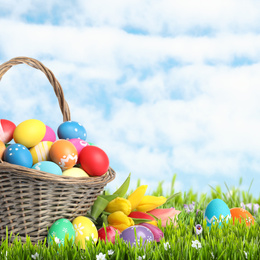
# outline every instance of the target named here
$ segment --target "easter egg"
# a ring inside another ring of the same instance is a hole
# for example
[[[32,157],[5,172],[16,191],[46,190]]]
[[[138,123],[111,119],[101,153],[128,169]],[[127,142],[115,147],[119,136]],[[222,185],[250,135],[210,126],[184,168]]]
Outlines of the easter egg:
[[[35,119],[31,119],[24,121],[17,126],[14,131],[13,137],[15,142],[23,145],[28,148],[34,147],[36,145],[42,140],[46,132],[46,127],[44,123],[39,120]]]
[[[89,177],[87,173],[82,169],[80,168],[75,167],[68,169],[62,172],[63,177],[64,176],[79,177]]]
[[[46,132],[43,139],[40,141],[46,141],[55,142],[56,140],[56,135],[53,129],[46,125],[45,124],[46,128]]]
[[[109,165],[109,160],[107,155],[103,150],[98,147],[94,146],[87,146],[82,149],[79,157],[79,161],[83,170],[87,172],[90,176],[100,176],[104,174],[108,171]]]
[[[71,238],[74,243],[75,239],[75,231],[73,226],[71,222],[68,220],[64,218],[61,218],[53,223],[48,232],[47,239],[48,244],[53,244],[55,243],[64,245],[65,239],[65,237],[68,237],[69,241]]]
[[[0,159],[4,158],[3,157],[4,152],[6,148],[5,144],[1,141],[0,142]]]
[[[29,150],[32,155],[33,160],[33,164],[36,164],[38,162],[45,161],[49,160],[49,152],[51,147],[53,143],[49,141],[43,141],[41,142]]]
[[[105,243],[110,242],[112,242],[114,245],[115,241],[116,235],[120,235],[122,233],[119,230],[111,226],[106,226],[108,227],[103,227],[98,230],[98,237],[99,239],[104,241]]]
[[[57,131],[59,139],[65,139],[67,140],[77,138],[75,139],[79,139],[86,140],[87,136],[86,130],[85,129],[80,123],[73,121],[66,121],[59,126]]]
[[[75,138],[73,139],[69,139],[70,142],[74,145],[77,150],[78,154],[78,158],[79,156],[81,151],[84,147],[89,145],[88,142],[85,141],[81,139],[77,139]]]
[[[92,221],[88,218],[84,216],[78,216],[80,217],[76,217],[72,222],[73,225],[76,233],[75,242],[76,246],[77,245],[79,244],[81,249],[85,249],[85,244],[86,240],[90,240],[90,238],[96,243],[97,243],[98,237],[98,232],[96,227]]]
[[[154,239],[156,242],[160,242],[160,241],[164,236],[164,234],[162,230],[156,226],[148,223],[143,223],[139,224],[139,225],[147,227],[153,234],[154,238]]]
[[[223,221],[228,222],[231,217],[230,209],[224,201],[220,199],[213,199],[207,206],[204,215],[205,219],[206,217],[207,226],[211,227],[212,224],[219,224],[219,228],[222,224]]]
[[[151,231],[151,230],[144,226],[139,225],[136,225],[129,227],[121,232],[120,237],[121,238],[128,244],[129,242],[130,244],[135,246],[140,243],[141,237],[142,239],[142,245],[143,245],[148,242],[154,241],[154,237],[152,232]],[[135,234],[136,232],[136,236]]]
[[[43,162],[39,162],[33,165],[32,168],[38,170],[54,174],[58,175],[62,175],[62,171],[60,167],[55,163],[50,161],[41,161]]]
[[[4,157],[4,160],[12,164],[14,164],[26,167],[31,168],[33,163],[32,156],[30,152],[24,145],[18,144],[11,144],[5,149],[3,157]]]
[[[237,208],[239,207],[230,209],[231,215],[233,219],[233,224],[235,224],[235,219],[238,219],[240,224],[243,219],[245,221],[247,226],[250,226],[250,224],[254,224],[254,218],[251,214],[251,213],[246,210],[242,208]]]
[[[78,157],[77,151],[74,145],[70,142],[66,140],[62,140],[62,139],[54,142],[51,147],[49,153],[51,160],[60,166],[62,170],[65,170],[71,168],[77,163]]]
[[[12,122],[8,120],[4,119],[0,119],[0,141],[4,142],[2,143],[7,143],[11,141],[13,138],[13,134],[16,127],[16,125]]]

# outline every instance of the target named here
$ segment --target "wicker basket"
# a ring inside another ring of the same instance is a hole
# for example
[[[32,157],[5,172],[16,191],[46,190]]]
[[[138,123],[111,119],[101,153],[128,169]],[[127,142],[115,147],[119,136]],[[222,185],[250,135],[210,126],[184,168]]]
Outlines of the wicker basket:
[[[7,163],[0,160],[0,234],[1,240],[6,237],[6,226],[9,233],[18,234],[23,242],[28,234],[33,244],[39,240],[43,240],[47,235],[47,227],[50,227],[58,218],[66,218],[72,221],[75,217],[86,214],[90,209],[98,195],[102,192],[106,184],[114,179],[116,174],[112,168],[109,168],[108,172],[102,176],[86,178],[82,177],[76,178],[56,175],[20,166]],[[63,121],[70,121],[70,111],[67,102],[65,101],[63,91],[59,83],[51,71],[40,62],[34,59],[26,57],[18,57],[0,65],[0,80],[5,73],[13,66],[19,64],[26,64],[34,68],[41,70],[47,77],[53,88],[58,99],[61,111],[63,115]]]

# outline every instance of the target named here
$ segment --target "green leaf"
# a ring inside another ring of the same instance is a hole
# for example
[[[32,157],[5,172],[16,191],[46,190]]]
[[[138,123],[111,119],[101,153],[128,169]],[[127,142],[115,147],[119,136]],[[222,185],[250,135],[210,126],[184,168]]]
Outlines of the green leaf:
[[[141,223],[151,222],[151,219],[146,219],[136,218],[132,218],[136,226],[137,225]]]
[[[160,219],[158,218],[154,215],[150,213],[147,212],[145,213],[151,216],[157,221]]]
[[[103,214],[102,215],[101,217],[103,225],[108,226],[107,215]]]
[[[249,194],[250,189],[252,185],[254,179],[253,178],[251,182],[247,193]]]
[[[181,194],[181,192],[177,192],[179,193],[176,193],[167,198],[166,203],[175,197]]]
[[[98,217],[104,210],[107,206],[109,202],[108,200],[100,196],[98,196],[93,205],[91,208],[91,216],[95,219],[99,218]]]
[[[113,194],[111,195],[100,195],[98,196],[110,202],[111,201],[120,195],[116,194]]]
[[[221,197],[223,196],[214,188],[210,185],[209,184],[207,185],[211,187],[210,188],[214,190],[218,195],[219,193],[220,198]]]
[[[119,196],[117,197],[121,197],[125,196],[126,193],[129,187],[130,182],[130,178],[131,174],[130,172],[129,175],[122,185],[117,189],[118,190],[113,193],[113,194],[117,194]]]

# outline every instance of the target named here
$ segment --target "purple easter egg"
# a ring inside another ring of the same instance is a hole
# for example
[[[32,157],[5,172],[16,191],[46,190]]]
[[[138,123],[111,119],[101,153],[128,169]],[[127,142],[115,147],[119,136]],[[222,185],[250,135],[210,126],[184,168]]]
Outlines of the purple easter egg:
[[[148,228],[152,232],[154,236],[154,240],[157,242],[159,242],[164,236],[164,235],[161,229],[156,226],[153,225],[148,223],[140,223],[142,224],[138,224],[140,225]]]
[[[121,235],[120,233],[120,238],[121,238],[125,241],[123,242],[129,243],[130,241],[130,244],[135,246],[135,245],[140,243],[142,237],[142,245],[143,245],[148,242],[154,241],[154,236],[150,229],[149,229],[146,227],[142,226],[134,225],[122,231]],[[136,231],[136,235],[135,237],[135,233]]]
[[[12,164],[14,164],[30,168],[32,167],[33,161],[32,156],[30,152],[24,145],[20,144],[11,144],[5,149],[4,154],[4,160]]]
[[[46,132],[44,138],[43,137],[42,141],[48,141],[55,142],[56,140],[56,135],[53,129],[46,125],[45,124],[46,128]]]
[[[85,141],[81,139],[73,138],[75,139],[73,139],[68,140],[74,145],[78,153],[78,158],[79,156],[81,151],[84,147],[89,145],[88,142]]]

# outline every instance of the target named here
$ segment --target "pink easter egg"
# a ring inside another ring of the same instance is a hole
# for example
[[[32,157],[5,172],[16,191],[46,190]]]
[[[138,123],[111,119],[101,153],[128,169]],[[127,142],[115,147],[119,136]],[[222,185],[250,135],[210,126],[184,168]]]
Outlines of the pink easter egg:
[[[88,142],[85,141],[81,139],[73,138],[75,139],[71,139],[69,140],[75,147],[77,149],[78,155],[78,157],[80,153],[83,148],[89,145]]]
[[[14,129],[16,128],[16,125],[12,122],[8,120],[4,119],[0,119],[0,140],[4,143],[6,143],[10,142],[13,138]]]
[[[43,137],[42,141],[46,141],[55,142],[56,140],[56,135],[53,129],[46,125],[46,132],[44,138]]]

